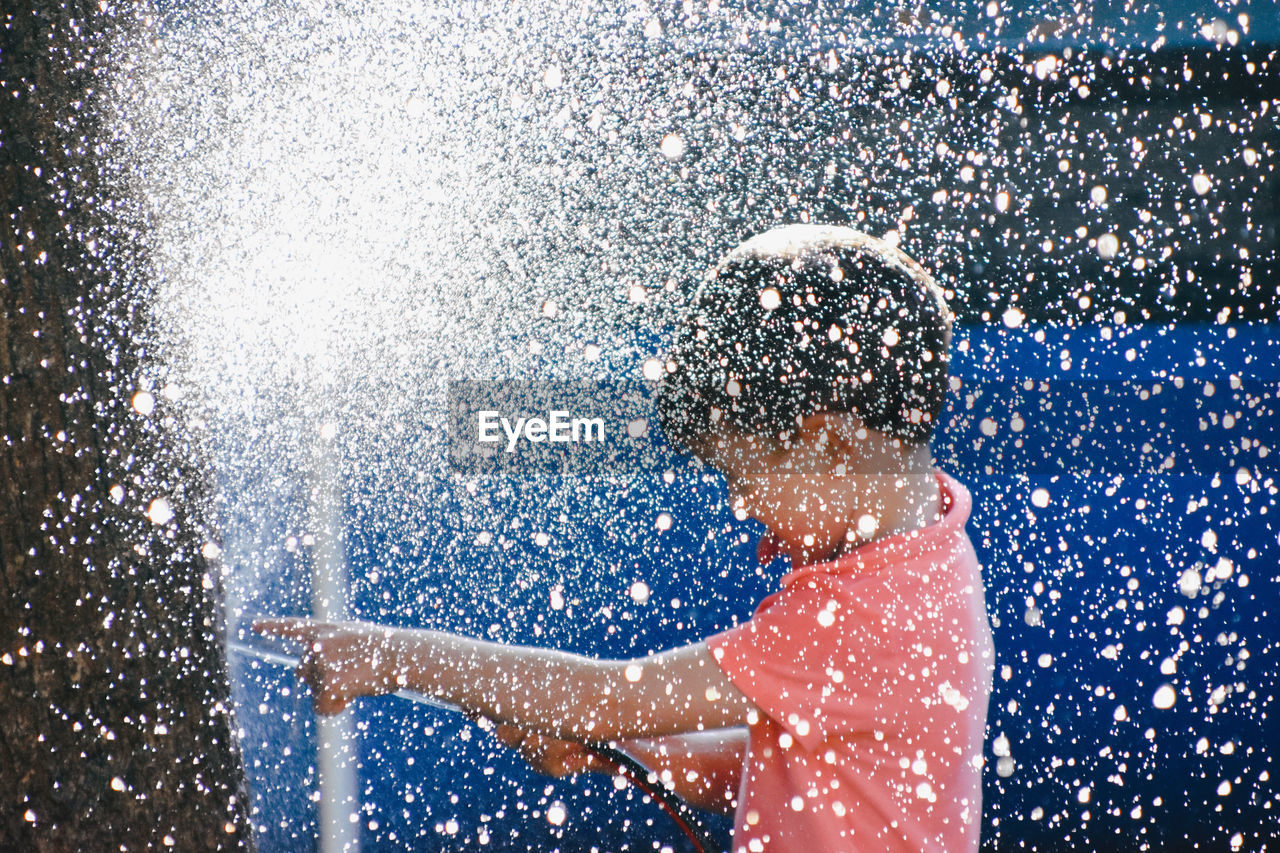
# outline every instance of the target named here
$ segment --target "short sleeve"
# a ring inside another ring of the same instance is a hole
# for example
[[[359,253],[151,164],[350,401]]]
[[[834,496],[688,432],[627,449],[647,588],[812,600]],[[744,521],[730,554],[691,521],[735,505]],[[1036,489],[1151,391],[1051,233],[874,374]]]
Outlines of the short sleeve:
[[[709,638],[707,643],[717,663],[742,693],[807,749],[813,750],[830,737],[872,730],[882,719],[902,676],[905,653],[900,639],[893,641],[887,591],[876,579],[815,575],[768,598],[749,621]]]

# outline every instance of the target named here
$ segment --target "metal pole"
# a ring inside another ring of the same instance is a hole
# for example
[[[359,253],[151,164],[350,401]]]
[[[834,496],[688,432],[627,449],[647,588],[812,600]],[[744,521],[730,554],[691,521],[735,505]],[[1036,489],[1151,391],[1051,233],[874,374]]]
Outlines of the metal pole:
[[[312,611],[316,619],[338,621],[348,618],[347,586],[348,580],[344,543],[343,493],[337,465],[334,424],[324,423],[316,442],[311,474],[311,512],[313,578],[312,589]],[[348,709],[337,715],[315,718],[320,798],[318,828],[320,853],[358,853],[360,830],[355,746],[354,710]]]

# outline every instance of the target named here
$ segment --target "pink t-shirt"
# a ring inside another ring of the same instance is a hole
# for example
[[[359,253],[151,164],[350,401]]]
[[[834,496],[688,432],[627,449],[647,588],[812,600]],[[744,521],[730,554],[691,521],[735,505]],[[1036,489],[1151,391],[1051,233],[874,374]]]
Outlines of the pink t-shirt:
[[[978,849],[981,811],[981,756],[993,665],[993,649],[978,561],[964,529],[972,503],[963,485],[938,470],[944,518],[928,528],[875,541],[829,562],[800,567],[782,579],[782,589],[764,600],[751,620],[709,639],[709,647],[727,676],[763,712],[749,728],[749,744],[738,798],[733,850],[754,853],[762,851],[939,851],[957,853]]]

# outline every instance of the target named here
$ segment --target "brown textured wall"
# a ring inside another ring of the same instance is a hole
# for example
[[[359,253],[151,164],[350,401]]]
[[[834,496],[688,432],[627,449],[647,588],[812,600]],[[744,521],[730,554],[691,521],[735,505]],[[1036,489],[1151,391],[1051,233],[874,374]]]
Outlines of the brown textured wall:
[[[103,165],[111,142],[103,137],[108,38],[128,34],[127,15],[102,10],[97,0],[23,0],[0,11],[0,455],[0,851],[60,851],[245,849],[251,846],[247,806],[221,650],[216,637],[216,578],[200,551],[205,538],[199,516],[199,473],[163,398],[148,418],[130,406],[139,370],[147,366],[144,218],[120,189],[126,182]],[[167,524],[156,524],[144,514],[156,497],[166,497],[176,514]]]

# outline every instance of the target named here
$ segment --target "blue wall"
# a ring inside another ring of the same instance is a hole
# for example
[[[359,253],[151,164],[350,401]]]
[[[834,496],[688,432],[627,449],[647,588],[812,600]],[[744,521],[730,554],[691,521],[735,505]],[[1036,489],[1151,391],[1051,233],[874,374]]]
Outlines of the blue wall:
[[[1043,325],[1021,329],[965,327],[956,338],[954,372],[963,382],[935,448],[941,464],[969,485],[976,501],[969,529],[982,559],[997,644],[997,676],[989,720],[984,827],[985,849],[1174,849],[1228,849],[1236,831],[1248,850],[1272,835],[1279,788],[1269,773],[1271,745],[1280,741],[1274,698],[1279,632],[1271,615],[1280,590],[1275,457],[1260,457],[1253,440],[1275,448],[1280,336],[1266,326],[1076,329]],[[586,480],[519,483],[486,521],[506,520],[509,545],[480,546],[446,489],[414,495],[370,494],[356,481],[349,495],[349,548],[360,616],[620,657],[696,639],[748,616],[756,602],[774,588],[785,566],[759,571],[752,556],[759,527],[730,519],[719,480],[683,465],[669,486],[655,469],[592,484]],[[460,719],[389,697],[359,703],[364,845],[371,850],[463,850],[480,846],[502,850],[652,850],[652,838],[682,850],[683,839],[657,808],[599,778],[552,780],[532,775],[484,733]],[[236,693],[265,851],[307,849],[313,826],[310,710],[288,676],[269,668],[237,672]],[[1123,449],[1132,436],[1177,453],[1172,471],[1150,474]],[[1013,772],[1001,776],[993,738],[1007,738]],[[569,820],[555,828],[542,815],[553,800],[566,803]],[[647,605],[632,603],[626,590],[641,578],[654,590]],[[1163,683],[1178,691],[1173,708],[1157,709],[1152,696]],[[653,527],[658,510],[678,519],[667,533]],[[553,611],[550,590],[559,585],[571,606]],[[1162,379],[1160,395],[1137,398],[1152,382],[1137,380]],[[414,503],[399,529],[384,521]],[[533,544],[533,530],[550,532],[548,546]],[[1241,464],[1256,473],[1251,481],[1236,481]],[[1048,505],[1036,507],[1031,494],[1043,487]],[[1172,656],[1177,671],[1163,675],[1160,664]],[[289,596],[257,603],[275,611]],[[1190,589],[1186,571],[1195,569],[1201,587]],[[998,426],[993,437],[981,428],[988,416]],[[970,410],[963,397],[975,388],[980,395]],[[1012,432],[1015,410],[1026,426]]]

